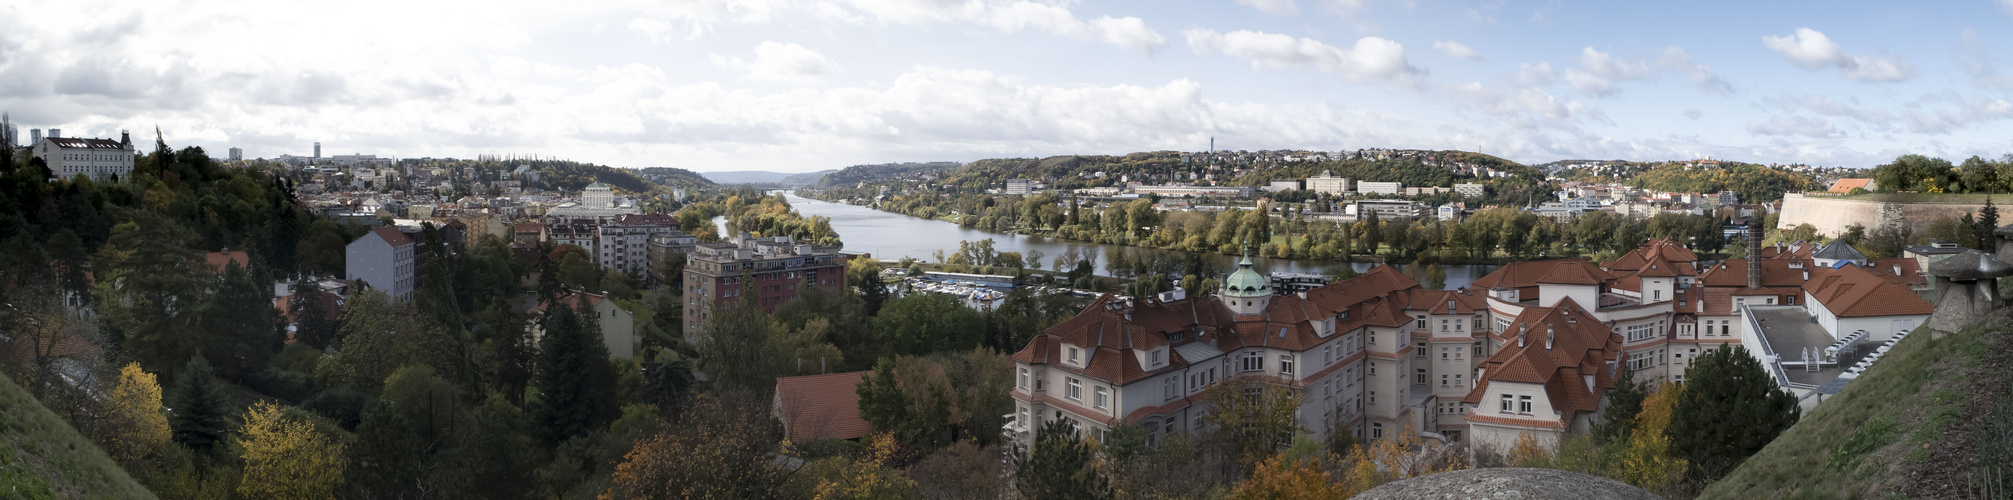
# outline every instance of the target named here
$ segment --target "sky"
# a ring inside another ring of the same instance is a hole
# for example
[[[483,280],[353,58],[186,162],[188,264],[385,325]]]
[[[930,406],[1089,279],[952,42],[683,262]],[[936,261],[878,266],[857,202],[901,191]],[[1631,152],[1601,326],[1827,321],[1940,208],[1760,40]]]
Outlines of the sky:
[[[1403,148],[1474,150],[1532,164],[1565,159],[1679,160],[1708,157],[1751,162],[1870,167],[1911,152],[1953,159],[2013,153],[2013,0],[1914,2],[1744,2],[1357,0],[1094,1],[1045,0],[712,0],[576,1],[272,0],[228,2],[70,0],[0,4],[0,107],[21,130],[60,128],[67,137],[114,137],[126,129],[142,140],[157,127],[171,146],[201,146],[217,157],[238,146],[251,158],[322,153],[410,157],[539,156],[627,167],[808,172],[859,164],[1175,150],[1227,150]]]

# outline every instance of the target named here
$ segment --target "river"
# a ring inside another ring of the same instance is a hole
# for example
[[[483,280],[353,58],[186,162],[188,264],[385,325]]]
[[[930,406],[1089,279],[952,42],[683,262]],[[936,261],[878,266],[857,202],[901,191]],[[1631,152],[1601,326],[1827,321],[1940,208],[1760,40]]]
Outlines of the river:
[[[991,238],[997,251],[1026,253],[1036,249],[1044,255],[1042,268],[1050,267],[1055,257],[1071,251],[1096,253],[1096,274],[1112,275],[1106,266],[1114,255],[1123,253],[1129,261],[1150,255],[1180,254],[1185,258],[1186,252],[1093,243],[1040,236],[998,233],[962,227],[952,223],[897,214],[859,206],[821,201],[788,194],[787,198],[792,207],[802,215],[829,217],[833,228],[845,243],[847,251],[869,253],[878,259],[893,260],[908,257],[933,262],[935,251],[942,250],[947,255],[956,251],[960,241],[975,241]],[[1368,271],[1376,264],[1370,263],[1253,257],[1254,265],[1261,273],[1279,272],[1327,275],[1334,266],[1346,264],[1358,272]],[[1497,266],[1483,265],[1443,265],[1447,275],[1446,286],[1451,289],[1468,286],[1473,280],[1492,271]],[[1237,257],[1211,253],[1202,255],[1227,273],[1234,269]],[[716,218],[716,224],[724,224],[724,218]]]

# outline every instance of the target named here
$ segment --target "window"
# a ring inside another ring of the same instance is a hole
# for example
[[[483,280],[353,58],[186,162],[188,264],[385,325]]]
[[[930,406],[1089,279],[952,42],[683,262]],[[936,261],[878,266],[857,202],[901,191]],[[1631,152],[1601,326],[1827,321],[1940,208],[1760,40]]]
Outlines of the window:
[[[1446,332],[1450,331],[1451,320],[1446,319],[1442,319],[1440,327],[1440,332]]]
[[[1527,395],[1518,397],[1518,403],[1519,413],[1524,414],[1530,414],[1532,411],[1532,397]]]
[[[1428,348],[1426,342],[1417,342],[1416,345],[1416,356],[1422,358],[1427,356]]]
[[[1332,399],[1333,392],[1330,380],[1324,380],[1322,384],[1323,400]]]
[[[1242,362],[1242,371],[1259,371],[1263,370],[1263,362],[1262,353],[1258,352],[1248,352],[1241,358]]]
[[[1291,355],[1280,355],[1279,358],[1280,373],[1289,376],[1294,374],[1294,363]]]
[[[1019,409],[1016,421],[1022,429],[1032,429],[1034,424],[1029,419],[1029,410],[1023,407]]]
[[[1454,322],[1454,331],[1459,332],[1465,331],[1464,320],[1460,319],[1456,319]]]
[[[1440,387],[1449,387],[1450,376],[1446,374],[1442,374],[1442,378],[1440,380]]]
[[[1451,352],[1449,347],[1444,347],[1443,345],[1441,352],[1441,359],[1444,360],[1450,359]]]
[[[1080,364],[1080,349],[1073,347],[1067,348],[1067,361],[1073,364]]]
[[[1428,327],[1427,319],[1425,315],[1416,315],[1416,324],[1415,328],[1423,329],[1427,329]]]
[[[1657,331],[1657,323],[1648,323],[1646,324],[1631,325],[1626,328],[1626,338],[1631,342],[1646,340],[1653,338]]]
[[[1376,344],[1375,340],[1376,336],[1373,330],[1367,333],[1367,343],[1371,345]]]
[[[1376,377],[1375,363],[1371,362],[1366,364],[1367,368],[1367,376],[1372,377]]]
[[[1455,347],[1454,349],[1455,359],[1459,360],[1460,359],[1464,359],[1463,351],[1463,347]]]
[[[1415,384],[1424,385],[1428,383],[1428,378],[1427,369],[1421,368],[1416,370]]]
[[[1030,385],[1030,371],[1026,368],[1019,368],[1019,387],[1024,390],[1028,389]]]
[[[1463,387],[1463,381],[1462,374],[1454,374],[1454,387]]]
[[[1066,378],[1066,395],[1069,399],[1074,400],[1081,401],[1081,385],[1079,380],[1074,378]]]
[[[1376,400],[1376,395],[1375,391],[1368,391],[1368,400],[1369,404],[1375,404]]]
[[[1107,406],[1108,391],[1106,387],[1098,386],[1095,389],[1095,396],[1094,407],[1100,409],[1105,409]]]
[[[1149,366],[1157,367],[1166,363],[1166,353],[1164,349],[1154,349],[1149,352]]]
[[[1179,392],[1179,378],[1169,378],[1164,380],[1164,400],[1171,400],[1177,397]]]
[[[1383,436],[1383,428],[1381,423],[1372,423],[1372,439],[1381,439]]]

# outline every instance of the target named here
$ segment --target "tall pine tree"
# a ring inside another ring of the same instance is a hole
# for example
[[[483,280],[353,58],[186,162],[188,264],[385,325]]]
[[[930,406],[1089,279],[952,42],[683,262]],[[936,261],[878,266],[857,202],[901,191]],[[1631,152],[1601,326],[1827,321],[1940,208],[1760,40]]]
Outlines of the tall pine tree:
[[[265,290],[248,270],[231,261],[227,263],[223,272],[215,276],[214,292],[209,295],[199,322],[203,330],[209,333],[211,341],[205,352],[213,366],[228,378],[241,382],[265,369],[282,343],[270,300]]]
[[[1016,449],[1013,459],[1017,489],[1027,498],[1055,499],[1099,499],[1113,496],[1108,478],[1104,477],[1096,466],[1097,446],[1080,437],[1073,423],[1066,419],[1052,419],[1038,429],[1032,450]]]
[[[1699,356],[1686,372],[1686,386],[1680,395],[1667,432],[1672,439],[1671,451],[1691,464],[1687,477],[1689,484],[1704,484],[1724,476],[1800,419],[1800,410],[1795,396],[1778,388],[1772,377],[1744,347],[1723,345]]]
[[[200,357],[192,357],[179,373],[174,386],[164,399],[170,411],[169,420],[175,441],[200,451],[208,451],[222,441],[232,425],[230,419],[231,410],[224,387],[215,380],[211,367]]]
[[[542,321],[543,336],[540,341],[535,385],[541,394],[540,421],[547,443],[558,443],[572,437],[586,435],[612,420],[615,415],[614,386],[614,369],[608,360],[609,352],[603,342],[595,313],[585,305],[591,300],[584,294],[576,294],[578,309],[559,301],[551,302]]]

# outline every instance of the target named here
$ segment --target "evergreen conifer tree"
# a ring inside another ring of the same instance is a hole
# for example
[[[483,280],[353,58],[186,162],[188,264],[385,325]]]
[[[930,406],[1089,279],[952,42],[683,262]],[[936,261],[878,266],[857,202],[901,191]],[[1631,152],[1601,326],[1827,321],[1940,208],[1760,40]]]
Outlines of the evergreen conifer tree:
[[[216,277],[215,291],[209,296],[199,323],[210,335],[211,343],[205,352],[216,369],[234,380],[242,381],[266,368],[274,354],[282,344],[266,291],[247,269],[233,261],[227,263],[223,272]]]
[[[1691,464],[1687,477],[1689,484],[1704,484],[1724,476],[1800,419],[1800,409],[1794,396],[1779,389],[1772,377],[1744,347],[1723,345],[1699,356],[1686,373],[1686,383],[1667,431],[1672,440],[1671,451]]]
[[[223,387],[215,379],[210,365],[199,356],[191,358],[178,375],[174,386],[164,400],[171,411],[169,418],[174,440],[199,451],[207,451],[220,442],[232,426],[230,419],[231,410]]]
[[[535,384],[542,395],[540,421],[547,443],[559,443],[569,438],[588,434],[614,418],[614,372],[593,311],[586,307],[589,298],[579,293],[577,310],[555,300],[548,308],[543,320]]]
[[[1095,446],[1081,437],[1072,423],[1065,419],[1052,419],[1038,429],[1032,450],[1017,449],[1014,458],[1016,485],[1020,493],[1027,498],[1056,499],[1099,499],[1113,497],[1108,479],[1101,474],[1095,465],[1097,450]]]
[[[1633,422],[1648,394],[1648,383],[1635,380],[1634,371],[1624,363],[1612,388],[1607,391],[1606,395],[1609,400],[1607,408],[1602,411],[1601,422],[1594,430],[1595,438],[1604,443],[1627,438],[1631,434]]]

